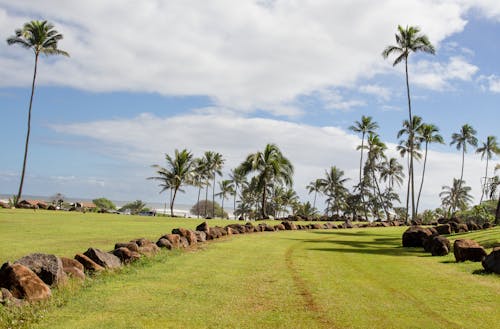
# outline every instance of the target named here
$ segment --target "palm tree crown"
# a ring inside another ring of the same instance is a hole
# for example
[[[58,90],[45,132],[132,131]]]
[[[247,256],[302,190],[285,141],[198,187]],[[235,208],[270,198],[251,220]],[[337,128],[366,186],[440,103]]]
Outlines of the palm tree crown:
[[[488,181],[488,170],[489,160],[491,160],[494,154],[500,154],[500,149],[497,140],[495,136],[488,136],[486,142],[483,142],[481,146],[477,148],[476,153],[481,154],[481,161],[486,157],[486,167],[485,171],[484,184],[482,189],[482,193],[481,197],[480,202],[481,203],[485,194]]]
[[[476,137],[476,131],[473,127],[468,124],[464,124],[461,128],[459,133],[452,133],[452,140],[449,145],[456,145],[457,150],[462,150],[462,161],[461,174],[459,182],[460,184],[463,180],[464,165],[465,157],[465,153],[467,153],[467,144],[473,147],[477,146],[478,141]]]

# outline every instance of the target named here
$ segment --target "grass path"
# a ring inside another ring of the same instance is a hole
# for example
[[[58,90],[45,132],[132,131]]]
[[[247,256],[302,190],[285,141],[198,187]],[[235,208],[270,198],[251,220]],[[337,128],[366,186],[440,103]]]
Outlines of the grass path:
[[[400,248],[401,228],[378,228],[374,229],[266,233],[232,237],[223,241],[208,244],[196,252],[170,254],[164,253],[155,260],[127,268],[121,274],[97,278],[87,287],[66,298],[62,306],[49,308],[44,317],[34,328],[289,328],[494,328],[500,323],[498,308],[500,304],[500,278],[495,275],[473,274],[482,267],[477,263],[456,264],[451,262],[453,256],[431,257],[417,250]],[[500,230],[495,228],[493,240],[500,238]],[[491,239],[491,232],[487,231],[487,239]]]

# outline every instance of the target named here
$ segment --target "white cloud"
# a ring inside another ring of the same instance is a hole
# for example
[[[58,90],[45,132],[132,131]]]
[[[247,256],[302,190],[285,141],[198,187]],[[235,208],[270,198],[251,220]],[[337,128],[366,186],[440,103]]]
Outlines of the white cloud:
[[[360,92],[376,96],[379,100],[383,101],[387,101],[390,100],[391,96],[391,92],[388,88],[377,85],[363,85],[358,88]]]
[[[129,170],[139,174],[135,177],[127,177],[126,187],[119,191],[113,185],[113,180],[105,186],[106,195],[117,193],[123,198],[123,190],[130,191],[132,185],[134,191],[141,191],[141,198],[158,199],[156,191],[150,181],[146,183],[144,178],[152,174],[146,164],[163,163],[165,153],[172,153],[175,148],[189,148],[196,156],[207,150],[214,150],[222,153],[226,159],[225,172],[238,165],[247,154],[260,150],[268,143],[276,143],[295,166],[295,188],[304,201],[309,198],[304,187],[312,180],[322,176],[328,167],[335,165],[344,170],[354,184],[357,180],[359,161],[359,153],[355,149],[360,142],[359,138],[336,127],[317,127],[271,119],[245,118],[233,115],[193,114],[164,118],[145,113],[135,118],[99,121],[66,125],[56,125],[52,128],[60,133],[81,136],[97,140],[105,149],[105,153],[123,161],[132,161],[137,169]],[[442,185],[449,185],[453,177],[458,177],[460,170],[460,153],[431,152],[429,156],[428,168],[422,203],[424,207],[437,207],[440,202],[438,196]],[[479,178],[483,172],[483,164],[477,155],[466,155],[465,177],[468,184],[472,186],[476,197],[479,190]],[[395,146],[390,144],[389,156],[398,157]],[[417,165],[416,180],[420,178],[419,169]],[[191,197],[183,195],[184,200]],[[193,192],[190,201],[194,200]]]
[[[495,75],[491,75],[487,76],[479,76],[478,81],[482,84],[482,88],[491,92],[496,93],[500,93],[500,77]]]
[[[471,81],[473,77],[479,69],[476,65],[471,64],[461,57],[451,57],[447,63],[443,63],[424,60],[419,61],[410,67],[411,81],[419,86],[434,90],[442,91],[443,90],[452,89],[452,81]]]
[[[66,36],[59,46],[72,54],[70,59],[44,59],[40,66],[39,80],[41,84],[65,85],[92,91],[125,91],[152,92],[168,95],[208,95],[219,106],[245,112],[263,109],[277,115],[297,115],[301,113],[293,104],[298,97],[326,88],[350,86],[357,81],[384,71],[387,67],[380,55],[383,46],[394,43],[394,32],[397,24],[418,24],[436,45],[448,36],[461,31],[467,23],[463,17],[470,5],[461,1],[433,1],[429,0],[328,2],[306,1],[199,1],[189,0],[160,2],[123,0],[97,1],[72,1],[46,0],[42,2],[0,0],[0,27],[4,39],[25,21],[35,17],[43,17],[55,23],[56,28]],[[31,53],[0,43],[0,86],[27,86],[30,82],[32,66]],[[358,101],[340,102],[336,107],[347,108],[360,105]]]

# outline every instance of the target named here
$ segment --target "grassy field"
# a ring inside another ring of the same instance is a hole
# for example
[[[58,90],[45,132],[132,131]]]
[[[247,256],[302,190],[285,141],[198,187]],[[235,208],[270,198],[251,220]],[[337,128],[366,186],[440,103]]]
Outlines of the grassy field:
[[[270,232],[238,236],[207,244],[192,252],[164,252],[153,259],[145,260],[114,273],[102,275],[87,281],[83,287],[73,285],[57,291],[50,302],[22,311],[28,323],[17,322],[17,326],[34,328],[499,328],[500,276],[482,273],[480,263],[455,263],[453,256],[432,257],[420,250],[400,247],[403,227],[367,229]],[[70,255],[91,245],[107,249],[116,241],[142,236],[154,238],[176,226],[195,227],[200,221],[77,214],[51,216],[47,213],[36,213],[0,211],[0,250],[2,259],[14,259],[37,248],[62,255]],[[449,238],[470,237],[490,247],[500,242],[500,227],[490,230],[458,235]],[[17,317],[3,310],[0,319],[4,323]],[[19,251],[8,243],[22,239]],[[69,243],[69,247],[58,246]]]

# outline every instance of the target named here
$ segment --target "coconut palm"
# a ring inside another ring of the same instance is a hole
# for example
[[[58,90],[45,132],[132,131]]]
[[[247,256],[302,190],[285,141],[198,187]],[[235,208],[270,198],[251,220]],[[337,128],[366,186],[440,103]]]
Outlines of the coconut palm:
[[[414,178],[414,160],[415,150],[420,148],[420,141],[417,137],[417,132],[421,129],[422,123],[422,118],[419,116],[413,116],[411,120],[404,120],[403,124],[403,128],[398,132],[397,137],[399,138],[404,135],[408,135],[407,140],[409,160],[409,173],[408,182],[409,186],[408,191],[412,193],[407,193],[407,208],[411,196],[411,200],[412,218],[416,217],[415,197]]]
[[[220,192],[215,195],[221,197],[221,203],[222,213],[224,216],[224,200],[235,193],[235,192],[232,185],[232,181],[230,180],[221,180],[223,181],[219,181],[219,186]]]
[[[493,154],[500,154],[500,149],[497,140],[495,136],[488,136],[486,142],[483,142],[482,146],[477,148],[476,153],[481,154],[481,161],[486,157],[486,165],[484,183],[481,196],[480,203],[482,202],[484,195],[486,191],[486,187],[488,180],[488,170],[489,160],[493,158]]]
[[[398,32],[395,36],[396,41],[396,45],[387,46],[382,53],[382,55],[385,59],[393,54],[397,56],[393,63],[393,67],[404,61],[405,67],[406,84],[408,105],[409,121],[412,121],[411,99],[410,94],[408,70],[408,58],[411,53],[422,52],[431,54],[435,54],[434,46],[431,44],[427,36],[420,34],[420,27],[408,26],[404,28],[398,24]]]
[[[404,175],[403,170],[403,166],[398,162],[396,158],[391,158],[385,161],[381,164],[380,171],[380,177],[384,182],[388,182],[389,188],[393,188],[396,183],[399,186],[401,186],[403,182]]]
[[[222,176],[222,168],[225,161],[223,158],[222,154],[216,152],[213,157],[213,161],[210,167],[212,172],[213,184],[212,192],[213,202],[212,207],[213,205],[213,214],[215,214],[215,193],[216,177],[218,176]]]
[[[32,107],[36,81],[38,61],[40,54],[48,56],[53,55],[61,55],[69,57],[69,54],[65,51],[58,49],[58,42],[63,39],[63,35],[54,29],[54,26],[46,21],[33,20],[24,24],[23,28],[15,30],[15,35],[8,38],[7,41],[8,45],[19,45],[24,48],[33,50],[35,57],[34,68],[29,105],[27,127],[24,156],[20,183],[16,200],[21,201],[22,192],[26,168],[31,126]]]
[[[215,177],[217,173],[217,168],[216,170],[218,160],[216,155],[218,153],[211,151],[206,151],[202,159],[202,167],[204,168],[205,182],[206,187],[205,196],[205,200],[209,201],[208,200],[208,189],[211,184],[210,182],[213,178],[212,190],[214,195],[215,183]],[[207,202],[205,202],[205,217],[208,217],[207,206]],[[215,202],[215,198],[213,195],[213,202]],[[215,214],[214,207],[213,208],[213,214]],[[220,169],[218,169],[218,170],[220,174]]]
[[[327,197],[327,211],[330,210],[338,212],[343,208],[342,205],[344,203],[347,189],[344,185],[349,179],[344,177],[344,172],[335,166],[331,166],[329,170],[325,171],[325,176],[322,180],[321,184],[323,188],[323,191]]]
[[[165,168],[158,165],[153,165],[158,176],[150,177],[148,179],[156,180],[160,181],[160,187],[162,187],[160,193],[168,189],[170,189],[173,193],[170,204],[171,216],[175,216],[173,211],[175,199],[178,191],[183,192],[181,187],[189,182],[193,163],[193,157],[192,153],[185,149],[179,152],[176,148],[174,157],[166,154],[165,158],[168,166]]]
[[[373,195],[378,197],[378,202],[384,209],[387,219],[389,219],[389,214],[384,202],[383,202],[381,190],[378,181],[377,173],[380,169],[381,165],[381,161],[386,160],[384,152],[387,148],[385,144],[381,141],[379,136],[374,134],[370,134],[367,141],[368,147],[368,153],[367,160],[365,166],[365,176],[369,177],[371,181],[370,182],[373,189]]]
[[[407,183],[406,206],[406,211],[405,220],[409,223],[408,219],[409,201],[411,181],[410,160],[410,153],[412,154],[412,158],[417,161],[421,160],[422,156],[420,149],[420,144],[414,145],[412,147],[412,152],[410,152],[410,143],[409,139],[405,139],[400,141],[398,146],[396,148],[402,158],[407,158],[408,179]]]
[[[476,137],[476,130],[471,126],[465,123],[461,128],[459,133],[452,133],[452,140],[449,146],[457,144],[456,145],[457,150],[462,150],[462,158],[461,175],[459,181],[460,185],[463,180],[464,165],[465,157],[465,153],[467,153],[467,144],[473,147],[477,146],[478,141]]]
[[[322,181],[321,179],[317,179],[315,180],[310,182],[306,187],[309,193],[310,194],[314,192],[313,207],[314,208],[316,208],[316,200],[318,191],[320,194],[322,190]]]
[[[292,186],[293,166],[290,161],[286,158],[275,144],[267,144],[264,151],[259,151],[253,154],[249,154],[240,166],[243,174],[255,173],[257,181],[257,189],[262,193],[261,214],[264,219],[268,217],[266,208],[267,196],[267,188],[269,184],[280,183],[288,186]]]
[[[233,209],[236,209],[236,196],[237,198],[239,188],[243,186],[245,183],[245,175],[242,174],[240,168],[234,168],[229,175],[229,177],[232,183],[234,189],[233,200]]]
[[[361,185],[362,177],[363,152],[364,148],[364,142],[366,134],[373,134],[379,127],[377,122],[372,121],[372,117],[363,115],[360,121],[355,121],[354,125],[349,127],[350,130],[362,134],[362,143],[358,148],[360,151],[360,155],[359,178],[359,182]]]
[[[418,213],[419,203],[424,182],[428,152],[428,145],[432,143],[437,143],[444,144],[444,139],[439,133],[439,128],[432,124],[427,124],[423,123],[417,131],[419,140],[425,144],[424,159],[423,165],[422,176],[419,190],[417,199],[416,210],[417,215]]]
[[[473,200],[472,196],[470,194],[471,188],[465,185],[465,182],[462,182],[454,178],[452,186],[443,186],[442,189],[443,190],[439,195],[441,198],[443,207],[448,207],[447,214],[449,216],[454,213],[456,209],[465,209],[469,203]]]
[[[203,159],[199,158],[197,158],[193,160],[193,169],[191,173],[190,184],[198,189],[197,203],[196,204],[198,208],[200,204],[200,199],[201,191],[204,185],[205,185],[206,177],[206,172]],[[200,209],[196,208],[197,214],[198,219],[200,216]],[[206,206],[206,201],[205,204]]]

